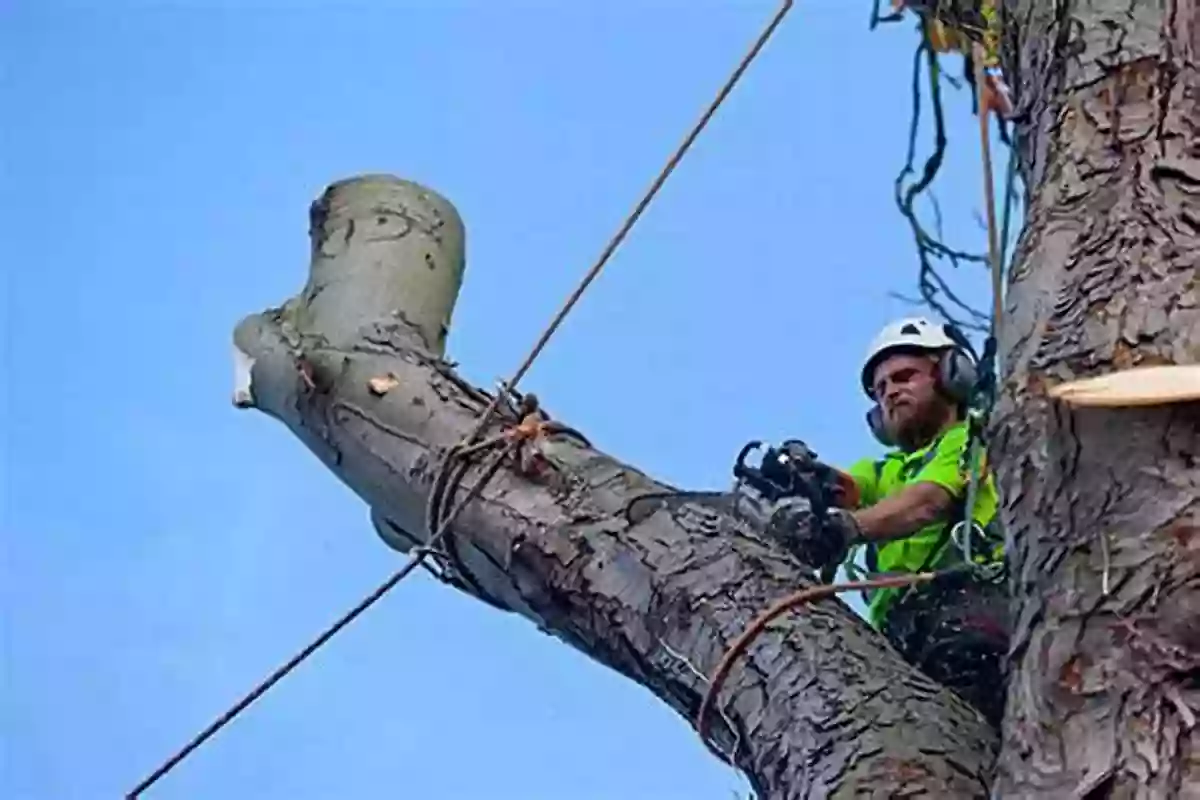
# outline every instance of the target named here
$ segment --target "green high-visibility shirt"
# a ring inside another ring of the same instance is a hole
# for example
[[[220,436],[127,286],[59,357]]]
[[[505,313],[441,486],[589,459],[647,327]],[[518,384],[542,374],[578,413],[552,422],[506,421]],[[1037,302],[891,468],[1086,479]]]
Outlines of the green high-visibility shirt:
[[[970,477],[965,451],[968,444],[968,427],[965,421],[949,428],[931,444],[912,453],[894,449],[879,459],[863,458],[846,470],[854,478],[860,493],[859,509],[868,507],[915,483],[930,482],[945,488],[958,504],[964,502]],[[958,519],[950,518],[929,525],[908,537],[867,545],[869,566],[872,571],[891,572],[912,572],[943,566],[956,555],[954,545],[947,539],[937,554],[931,558],[946,532]],[[998,499],[993,477],[985,465],[977,489],[973,518],[983,528],[997,515]],[[889,607],[904,589],[882,589],[871,594],[867,614],[873,626],[879,628]]]

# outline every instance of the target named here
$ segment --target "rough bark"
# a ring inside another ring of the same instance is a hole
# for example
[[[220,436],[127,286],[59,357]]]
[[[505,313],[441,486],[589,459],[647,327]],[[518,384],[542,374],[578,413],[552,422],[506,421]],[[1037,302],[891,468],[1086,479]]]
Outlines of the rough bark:
[[[1008,2],[1009,42],[1006,65],[1025,114],[1018,128],[1020,160],[1029,191],[1028,216],[1010,281],[1002,343],[1004,390],[993,449],[1016,568],[1014,591],[1019,620],[1012,649],[1015,661],[995,794],[1007,798],[1200,798],[1200,549],[1199,409],[1193,404],[1134,409],[1071,409],[1047,400],[1046,389],[1060,382],[1143,364],[1196,363],[1200,356],[1197,268],[1200,258],[1200,78],[1197,73],[1198,17],[1195,0],[1152,2],[1057,2]]]
[[[423,187],[377,176],[334,184],[314,206],[312,272],[306,289],[283,307],[243,319],[234,334],[240,367],[235,402],[278,418],[366,502],[382,535],[400,550],[427,539],[424,504],[448,450],[470,430],[489,396],[459,378],[441,358],[442,327],[449,319],[461,270],[461,224],[449,203]],[[465,511],[452,536],[466,576],[460,586],[516,614],[645,687],[691,721],[699,706],[710,674],[728,645],[769,602],[812,582],[812,571],[727,512],[703,503],[638,503],[627,513],[630,500],[671,488],[568,436],[548,439],[541,448],[552,469],[534,479],[506,466]],[[718,698],[723,711],[711,725],[717,748],[730,753],[763,798],[839,797],[985,797],[995,755],[995,734],[967,704],[910,667],[843,602],[834,598],[780,619],[752,646]],[[482,470],[476,464],[461,485],[471,486]],[[384,375],[391,379],[372,390],[370,380]]]

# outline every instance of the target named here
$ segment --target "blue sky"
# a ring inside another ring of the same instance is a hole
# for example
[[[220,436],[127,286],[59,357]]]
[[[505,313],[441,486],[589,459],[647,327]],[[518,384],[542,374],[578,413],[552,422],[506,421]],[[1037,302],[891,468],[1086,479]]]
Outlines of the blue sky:
[[[5,109],[0,211],[5,221],[3,539],[4,692],[0,693],[0,795],[17,800],[118,797],[401,563],[371,532],[366,508],[283,428],[260,414],[231,408],[230,331],[241,316],[281,302],[305,281],[308,203],[332,180],[378,170],[425,182],[452,199],[468,224],[468,268],[448,348],[470,378],[484,384],[510,373],[773,11],[772,2],[356,2],[38,2],[7,3],[0,31]],[[802,0],[525,381],[551,409],[606,449],[675,484],[726,486],[732,458],[745,439],[800,436],[837,464],[877,450],[863,423],[857,363],[874,330],[907,308],[887,293],[912,289],[916,260],[907,226],[891,204],[892,180],[905,155],[912,25],[867,31],[871,0]],[[727,800],[744,782],[709,756],[686,723],[641,688],[533,629],[416,574],[144,795],[149,798],[705,799]],[[951,239],[980,250],[978,142],[965,95],[950,93],[951,150],[938,192]],[[956,282],[983,305],[987,276],[977,268]]]

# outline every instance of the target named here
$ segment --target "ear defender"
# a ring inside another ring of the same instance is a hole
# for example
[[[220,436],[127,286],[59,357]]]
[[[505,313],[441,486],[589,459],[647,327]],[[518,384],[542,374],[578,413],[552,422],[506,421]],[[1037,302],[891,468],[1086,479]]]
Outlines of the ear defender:
[[[866,421],[869,428],[874,437],[885,447],[892,447],[895,443],[887,432],[883,419],[883,415],[881,407],[877,404],[873,404],[866,415]]]
[[[941,390],[955,402],[960,404],[969,402],[978,379],[978,358],[970,342],[959,329],[952,325],[947,324],[942,326],[945,334],[956,346],[943,352],[938,364],[938,379]]]
[[[956,403],[961,404],[969,401],[978,379],[978,370],[974,359],[970,353],[958,347],[944,351],[938,362],[938,381],[940,390]]]

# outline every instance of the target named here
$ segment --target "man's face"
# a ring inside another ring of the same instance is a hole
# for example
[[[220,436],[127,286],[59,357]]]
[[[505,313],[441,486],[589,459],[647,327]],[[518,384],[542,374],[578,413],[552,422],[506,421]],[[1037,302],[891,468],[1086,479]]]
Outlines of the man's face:
[[[912,434],[924,429],[945,415],[946,401],[937,391],[935,375],[936,361],[933,356],[921,354],[897,354],[888,357],[875,368],[872,385],[875,398],[882,410],[884,421],[889,433],[898,440],[910,439]]]

